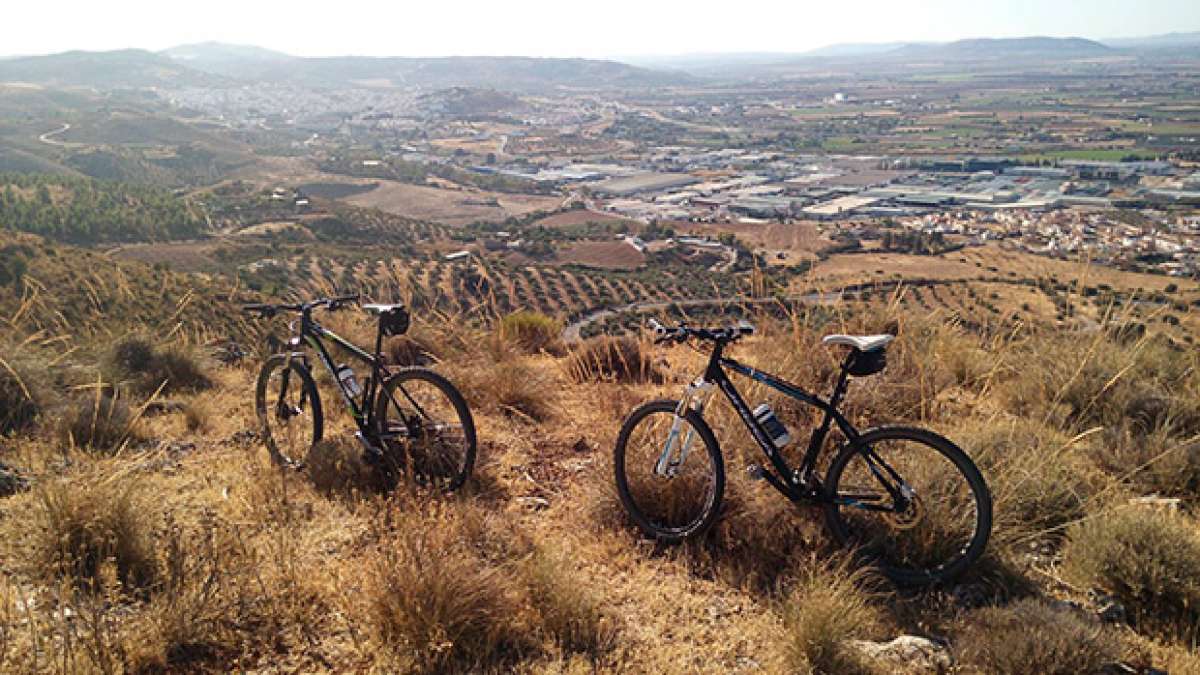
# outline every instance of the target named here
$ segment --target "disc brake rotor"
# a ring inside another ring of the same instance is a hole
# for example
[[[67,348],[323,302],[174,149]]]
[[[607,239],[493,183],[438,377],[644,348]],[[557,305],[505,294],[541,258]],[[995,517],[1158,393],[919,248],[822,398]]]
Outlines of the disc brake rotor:
[[[892,511],[883,512],[883,517],[894,529],[901,530],[909,530],[917,526],[923,519],[925,511],[921,497],[915,494],[909,500],[907,508],[900,512]]]

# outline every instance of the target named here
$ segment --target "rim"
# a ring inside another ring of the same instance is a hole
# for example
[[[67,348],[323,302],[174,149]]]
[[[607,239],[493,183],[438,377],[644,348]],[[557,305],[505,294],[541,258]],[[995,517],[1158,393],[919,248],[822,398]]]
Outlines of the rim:
[[[901,476],[914,493],[901,511],[875,511],[844,504],[836,509],[838,526],[843,537],[867,556],[896,573],[914,578],[935,578],[946,574],[968,557],[980,534],[980,496],[954,460],[932,445],[910,438],[887,438],[871,443],[873,450]],[[861,453],[855,453],[846,463],[837,479],[837,498],[884,506],[894,506],[896,502],[873,476],[866,460]]]
[[[702,522],[712,507],[716,492],[716,472],[708,446],[700,432],[686,417],[680,419],[678,438],[685,441],[691,433],[691,442],[682,462],[665,476],[656,471],[676,419],[673,409],[651,411],[636,422],[625,440],[621,475],[630,502],[639,517],[654,530],[673,535],[689,532]],[[683,443],[676,443],[672,448],[681,448]],[[676,460],[680,456],[677,450],[672,456]]]
[[[470,442],[465,423],[450,396],[432,381],[414,378],[401,381],[385,391],[384,413],[380,420],[382,441],[386,449],[388,462],[407,474],[418,484],[449,489],[458,488],[464,477]]]

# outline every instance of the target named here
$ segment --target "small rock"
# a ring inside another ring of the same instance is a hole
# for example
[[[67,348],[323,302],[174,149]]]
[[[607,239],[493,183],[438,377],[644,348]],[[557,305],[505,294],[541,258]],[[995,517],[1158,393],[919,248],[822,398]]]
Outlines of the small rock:
[[[876,642],[856,640],[851,641],[851,646],[868,658],[888,664],[897,670],[940,673],[945,672],[953,666],[953,660],[945,645],[923,637],[910,635],[902,635],[889,642]]]
[[[527,497],[518,497],[516,501],[534,510],[541,510],[549,507],[550,503],[547,499],[540,497],[531,496]]]
[[[578,453],[587,453],[593,451],[593,447],[584,437],[580,437],[573,445],[573,450]]]

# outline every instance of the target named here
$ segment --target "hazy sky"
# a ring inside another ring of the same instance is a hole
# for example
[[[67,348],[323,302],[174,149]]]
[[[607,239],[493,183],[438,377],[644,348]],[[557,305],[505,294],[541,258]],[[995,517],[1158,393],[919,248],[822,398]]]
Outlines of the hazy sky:
[[[130,47],[160,49],[182,43],[213,40],[263,46],[299,55],[454,55],[610,56],[751,51],[797,52],[840,42],[941,41],[963,38],[1041,35],[1105,38],[1200,30],[1200,0],[863,0],[770,2],[759,0],[593,0],[586,2],[527,0],[514,1],[394,0],[384,2],[312,0],[60,0],[56,2],[7,0],[0,16],[0,54],[38,54],[74,49],[97,50]]]

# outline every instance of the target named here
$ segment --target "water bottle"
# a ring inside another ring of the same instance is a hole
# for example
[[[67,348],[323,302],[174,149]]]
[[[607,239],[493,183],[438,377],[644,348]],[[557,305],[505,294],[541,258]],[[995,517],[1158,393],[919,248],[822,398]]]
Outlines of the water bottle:
[[[351,397],[356,397],[360,395],[362,391],[355,377],[353,369],[345,363],[338,367],[336,371],[338,379],[345,390]]]
[[[781,449],[787,445],[791,439],[787,428],[776,416],[772,408],[767,403],[763,403],[753,410],[753,416],[772,441],[777,449]]]

